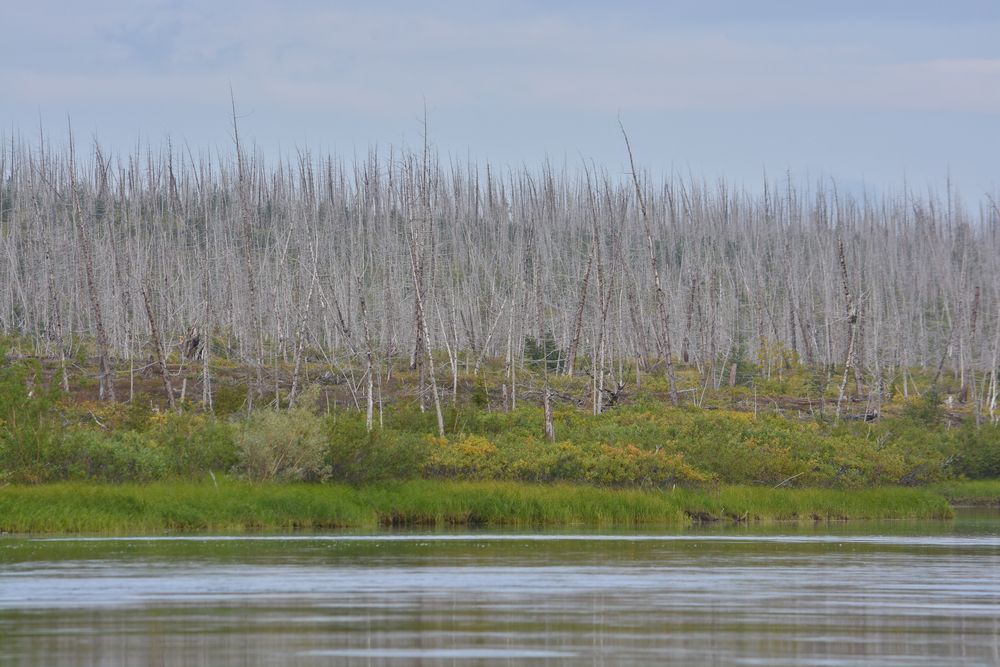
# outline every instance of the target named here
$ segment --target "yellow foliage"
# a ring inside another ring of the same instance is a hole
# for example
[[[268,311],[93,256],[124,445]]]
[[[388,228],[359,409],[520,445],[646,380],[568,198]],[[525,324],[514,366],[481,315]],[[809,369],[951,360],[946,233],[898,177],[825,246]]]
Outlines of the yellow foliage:
[[[465,438],[457,443],[456,447],[462,455],[472,457],[487,457],[497,453],[497,446],[482,436],[477,436],[473,435]]]

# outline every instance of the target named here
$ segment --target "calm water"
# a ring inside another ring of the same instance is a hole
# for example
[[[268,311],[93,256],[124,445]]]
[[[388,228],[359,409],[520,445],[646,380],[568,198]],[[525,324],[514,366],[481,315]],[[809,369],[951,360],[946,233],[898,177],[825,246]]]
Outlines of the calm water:
[[[0,665],[319,665],[590,664],[905,665],[1000,664],[1000,513],[966,514],[954,522],[724,528],[665,534],[414,534],[32,539],[0,536]]]

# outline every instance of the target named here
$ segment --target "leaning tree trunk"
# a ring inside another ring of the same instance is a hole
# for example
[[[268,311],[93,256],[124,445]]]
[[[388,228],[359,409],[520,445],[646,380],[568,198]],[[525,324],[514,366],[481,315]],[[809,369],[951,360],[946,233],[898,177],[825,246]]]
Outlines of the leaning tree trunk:
[[[140,288],[144,306],[151,331],[157,361],[158,371],[163,381],[165,391],[170,409],[175,411],[177,408],[174,390],[170,378],[165,355],[165,351],[157,322],[151,305],[148,286],[144,285]]]
[[[679,404],[679,397],[675,372],[672,357],[672,348],[669,327],[669,318],[665,301],[665,295],[661,280],[648,212],[645,200],[635,167],[633,156],[628,137],[623,125],[620,123],[628,154],[632,179],[644,227],[651,268],[654,280],[656,306],[659,316],[664,349],[663,354],[665,362],[671,402],[675,406]]]
[[[838,252],[845,303],[848,329],[847,334],[848,343],[845,358],[843,375],[839,389],[836,413],[838,420],[842,414],[842,404],[844,400],[849,376],[854,367],[856,337],[857,333],[856,327],[858,318],[858,311],[849,288],[848,275],[844,250],[843,241],[838,241]]]
[[[409,250],[412,278],[414,283],[415,305],[417,324],[421,331],[423,342],[423,348],[426,354],[429,378],[436,415],[439,436],[444,437],[445,431],[443,415],[437,385],[429,329],[426,320],[426,313],[420,289],[421,277],[418,267],[416,242],[412,218],[408,227],[409,242]]]

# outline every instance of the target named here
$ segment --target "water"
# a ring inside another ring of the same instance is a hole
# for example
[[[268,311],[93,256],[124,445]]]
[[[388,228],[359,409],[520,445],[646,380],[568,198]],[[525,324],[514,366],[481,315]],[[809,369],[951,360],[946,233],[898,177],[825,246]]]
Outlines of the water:
[[[762,528],[721,527],[664,534],[426,534],[217,536],[145,538],[47,538],[0,537],[0,665],[318,665],[601,664],[890,665],[1000,664],[1000,513],[967,513],[954,522],[781,526]]]

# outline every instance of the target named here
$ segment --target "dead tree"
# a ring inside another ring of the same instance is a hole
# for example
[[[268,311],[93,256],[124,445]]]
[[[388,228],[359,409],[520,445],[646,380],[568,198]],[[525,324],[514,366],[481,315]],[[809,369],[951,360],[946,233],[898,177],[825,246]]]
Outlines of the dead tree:
[[[427,362],[431,389],[436,415],[439,436],[444,437],[445,433],[444,420],[437,386],[434,362],[432,351],[430,333],[426,318],[426,313],[420,287],[421,282],[421,272],[418,267],[418,254],[422,254],[422,244],[418,246],[415,230],[415,220],[411,214],[407,228],[411,274],[414,286],[416,322],[420,330]]]
[[[976,286],[973,291],[972,303],[970,308],[969,327],[969,337],[968,346],[971,354],[975,354],[977,331],[977,322],[980,305],[980,287]],[[961,377],[960,402],[964,404],[969,400],[969,380],[966,376],[964,359],[961,368]],[[976,385],[974,363],[970,370],[973,389]],[[978,414],[978,402],[976,408]]]
[[[842,284],[845,301],[847,328],[847,345],[842,380],[839,388],[836,412],[838,419],[842,413],[842,406],[845,396],[849,373],[854,369],[856,334],[856,327],[858,319],[858,311],[850,290],[843,242],[841,239],[838,243],[838,256],[841,273]]]
[[[69,167],[71,195],[73,206],[73,218],[83,256],[88,296],[96,330],[96,338],[99,368],[99,399],[115,401],[114,372],[111,365],[108,338],[96,285],[92,239],[83,225],[83,217],[76,177],[73,134],[70,130],[70,163]]]
[[[573,322],[573,332],[567,354],[567,359],[564,373],[569,376],[573,375],[575,361],[580,340],[590,278],[596,252],[598,247],[599,239],[596,235],[596,221],[591,239],[591,245],[586,266],[581,284]]]
[[[248,313],[252,333],[255,352],[256,385],[248,388],[247,397],[247,412],[252,410],[255,393],[263,388],[264,350],[264,338],[262,317],[258,303],[256,273],[254,265],[256,259],[254,249],[254,219],[256,215],[250,200],[250,176],[239,135],[239,127],[234,98],[231,89],[232,121],[237,164],[238,194],[240,209],[241,230],[243,237]]]
[[[373,429],[374,397],[374,352],[369,323],[369,317],[364,294],[364,286],[359,275],[357,281],[358,285],[359,305],[362,321],[365,344],[365,353],[367,386],[366,397],[366,430],[370,433]]]
[[[166,359],[166,355],[159,327],[156,321],[151,303],[148,285],[144,284],[140,287],[141,294],[153,341],[157,371],[162,379],[169,406],[172,411],[177,409],[174,390],[171,381]]]
[[[795,349],[815,376],[809,392],[821,400],[828,382],[835,399],[846,369],[847,383],[840,394],[841,416],[862,411],[846,407],[866,388],[875,407],[883,387],[899,377],[903,395],[914,395],[913,368],[950,384],[988,418],[996,383],[994,328],[1000,299],[989,277],[1000,274],[1000,211],[984,201],[978,224],[953,200],[947,211],[931,196],[885,194],[855,199],[819,188],[814,201],[804,202],[790,189],[782,201],[750,191],[692,181],[653,182],[636,165],[623,180],[570,171],[515,169],[499,180],[487,165],[481,180],[477,165],[452,162],[449,176],[428,149],[350,164],[330,154],[315,161],[323,177],[313,179],[310,160],[302,157],[297,174],[287,162],[270,164],[247,145],[235,114],[229,158],[205,155],[179,162],[169,153],[144,152],[119,157],[126,166],[110,169],[118,156],[95,152],[90,164],[44,145],[11,141],[11,157],[0,154],[0,330],[45,359],[57,378],[81,349],[92,351],[95,380],[100,365],[106,399],[115,387],[113,364],[150,355],[155,369],[171,350],[168,321],[198,325],[199,346],[190,331],[180,349],[184,361],[201,360],[202,401],[209,407],[215,361],[247,368],[248,406],[280,378],[286,360],[296,394],[305,377],[305,348],[323,356],[361,414],[398,369],[415,349],[423,377],[416,392],[431,410],[428,340],[449,354],[452,398],[463,362],[473,378],[489,367],[504,375],[489,392],[513,409],[522,395],[525,334],[535,332],[539,289],[548,340],[563,341],[568,355],[548,364],[553,401],[560,401],[553,373],[590,367],[593,403],[605,407],[611,390],[635,370],[635,389],[641,391],[644,371],[671,374],[664,362],[701,365],[701,393],[726,385],[738,347],[748,353]],[[366,392],[368,356],[359,304],[365,298],[375,386]],[[154,354],[140,293],[144,289],[162,341]],[[321,269],[315,282],[309,256],[311,236]],[[542,406],[542,374],[529,396]],[[182,381],[175,368],[168,375],[181,397]]]
[[[645,200],[635,167],[633,156],[628,137],[623,124],[619,121],[620,128],[624,138],[629,158],[630,170],[645,233],[651,268],[654,280],[655,298],[660,321],[660,326],[663,343],[663,352],[671,402],[675,406],[679,404],[679,398],[672,356],[672,350],[669,326],[669,318],[666,306],[666,300],[661,280],[657,256],[653,239],[651,224]]]

